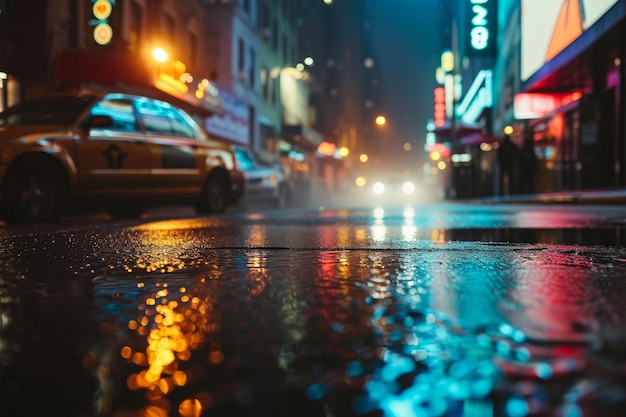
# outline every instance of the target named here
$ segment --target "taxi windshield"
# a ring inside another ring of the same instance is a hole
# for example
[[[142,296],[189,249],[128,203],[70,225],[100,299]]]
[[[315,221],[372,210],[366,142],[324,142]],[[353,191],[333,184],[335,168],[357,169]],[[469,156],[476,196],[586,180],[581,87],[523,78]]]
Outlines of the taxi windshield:
[[[0,113],[0,125],[41,125],[48,124],[61,125],[65,126],[71,123],[79,117],[93,102],[96,97],[88,96],[81,96],[79,97],[51,97],[28,101],[16,105],[8,108],[4,112]]]

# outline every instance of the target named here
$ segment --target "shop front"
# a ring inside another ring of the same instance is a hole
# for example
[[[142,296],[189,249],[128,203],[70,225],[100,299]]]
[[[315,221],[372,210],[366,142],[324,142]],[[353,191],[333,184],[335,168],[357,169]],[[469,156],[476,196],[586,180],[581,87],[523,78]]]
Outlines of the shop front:
[[[523,146],[523,141],[527,137],[532,139],[537,160],[534,185],[534,189],[539,192],[549,192],[563,190],[573,190],[584,188],[581,177],[583,164],[581,159],[585,158],[580,149],[581,137],[581,108],[585,107],[586,100],[582,92],[577,91],[568,93],[523,93],[516,95],[514,107],[517,120],[526,119],[527,123],[518,130],[514,140],[519,149]],[[586,170],[592,168],[585,163]]]
[[[532,138],[538,159],[536,186],[538,192],[569,190],[608,188],[626,185],[626,144],[624,93],[624,72],[626,40],[626,2],[615,0],[598,0],[585,6],[585,13],[579,14],[558,3],[546,7],[524,0],[522,23],[521,74],[524,85],[522,91],[515,98],[515,118],[525,123],[526,134]],[[542,37],[536,30],[544,26],[546,30]],[[568,28],[578,27],[578,32],[564,31]],[[536,52],[546,49],[545,57]]]

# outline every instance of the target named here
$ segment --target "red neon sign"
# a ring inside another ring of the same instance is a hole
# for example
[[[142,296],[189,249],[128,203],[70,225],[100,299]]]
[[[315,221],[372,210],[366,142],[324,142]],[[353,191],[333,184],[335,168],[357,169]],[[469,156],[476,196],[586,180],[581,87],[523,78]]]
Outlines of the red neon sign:
[[[436,87],[434,90],[434,121],[436,128],[444,125],[446,118],[445,92],[444,87]]]
[[[582,94],[579,92],[572,92],[570,93],[520,93],[515,95],[514,102],[514,117],[519,120],[526,119],[534,119],[543,117],[564,106],[581,98]]]

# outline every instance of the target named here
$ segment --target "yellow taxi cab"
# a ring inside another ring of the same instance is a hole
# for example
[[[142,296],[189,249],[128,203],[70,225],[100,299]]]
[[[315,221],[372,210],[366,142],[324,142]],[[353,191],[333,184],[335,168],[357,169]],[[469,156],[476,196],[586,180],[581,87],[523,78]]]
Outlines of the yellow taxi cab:
[[[54,221],[69,212],[91,210],[107,211],[115,218],[137,218],[146,208],[174,204],[193,204],[198,213],[220,213],[243,197],[244,177],[237,169],[234,153],[228,145],[211,139],[187,112],[169,103],[144,96],[120,93],[85,93],[41,98],[20,103],[0,113],[0,218],[9,224]]]

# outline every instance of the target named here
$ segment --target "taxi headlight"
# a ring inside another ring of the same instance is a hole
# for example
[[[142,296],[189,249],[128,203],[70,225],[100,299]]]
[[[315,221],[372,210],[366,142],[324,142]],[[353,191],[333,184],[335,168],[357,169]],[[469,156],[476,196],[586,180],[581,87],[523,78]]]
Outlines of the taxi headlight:
[[[403,184],[402,189],[404,193],[405,194],[409,195],[414,193],[415,191],[415,187],[414,183],[408,181],[404,183]]]
[[[279,179],[277,174],[272,174],[268,177],[268,181],[272,183],[278,183]]]
[[[385,187],[383,183],[381,182],[377,182],[372,186],[372,190],[375,194],[380,195],[381,195],[384,193],[385,189]]]

